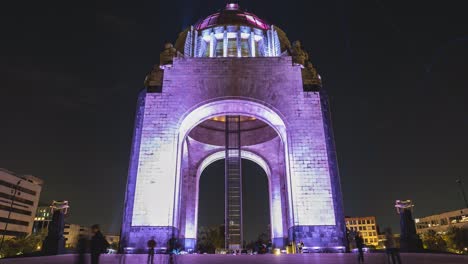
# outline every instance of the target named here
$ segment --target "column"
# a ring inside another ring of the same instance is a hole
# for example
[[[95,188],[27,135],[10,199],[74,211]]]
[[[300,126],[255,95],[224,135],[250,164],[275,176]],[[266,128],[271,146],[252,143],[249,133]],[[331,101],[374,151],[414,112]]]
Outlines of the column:
[[[237,32],[237,57],[242,57],[242,48],[241,39],[242,41],[241,36],[241,32],[239,29]]]
[[[255,38],[255,34],[252,28],[250,35],[250,47],[251,57],[255,57],[256,55]]]
[[[190,29],[187,33],[187,35],[184,47],[184,55],[190,57],[194,56],[193,55],[193,34],[194,32],[193,27],[192,25]]]
[[[199,57],[198,42],[198,30],[195,29],[194,32],[194,41],[193,39],[194,43],[193,44],[194,48],[193,55],[195,57]]]
[[[273,51],[272,47],[272,43],[271,30],[268,30],[267,33],[267,49],[268,53],[267,56],[271,57],[273,56],[272,49]]]
[[[271,48],[272,56],[276,56],[278,55],[276,51],[276,45],[275,32],[273,27],[272,25],[271,34]]]
[[[215,36],[214,32],[211,32],[210,37],[210,48],[209,57],[214,57],[215,55]]]
[[[228,55],[228,36],[226,28],[224,31],[223,40],[223,57],[227,57]]]

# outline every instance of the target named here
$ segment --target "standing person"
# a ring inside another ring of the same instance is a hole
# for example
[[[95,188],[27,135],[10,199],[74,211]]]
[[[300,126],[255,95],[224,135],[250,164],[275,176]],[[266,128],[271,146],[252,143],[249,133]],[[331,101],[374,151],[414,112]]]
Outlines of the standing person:
[[[100,253],[101,254],[105,252],[109,246],[109,244],[104,237],[100,231],[99,225],[96,224],[91,227],[91,230],[93,235],[91,239],[91,264],[99,264]]]
[[[364,245],[364,241],[360,233],[358,232],[355,237],[356,246],[358,250],[358,263],[364,263],[364,256],[363,251]]]
[[[154,256],[155,252],[156,242],[154,239],[154,237],[153,237],[147,242],[148,250],[149,248],[148,254],[148,258],[147,263],[148,263],[152,264],[154,261]]]
[[[84,264],[86,263],[85,259],[85,255],[87,250],[88,242],[87,238],[83,235],[79,235],[77,246],[77,254],[76,263],[79,264]]]
[[[303,241],[300,241],[299,246],[299,250],[302,255],[303,252],[304,245]]]
[[[401,264],[401,259],[398,248],[396,248],[394,239],[391,228],[386,228],[385,231],[385,239],[386,237],[385,244],[386,251],[388,262],[394,264]]]

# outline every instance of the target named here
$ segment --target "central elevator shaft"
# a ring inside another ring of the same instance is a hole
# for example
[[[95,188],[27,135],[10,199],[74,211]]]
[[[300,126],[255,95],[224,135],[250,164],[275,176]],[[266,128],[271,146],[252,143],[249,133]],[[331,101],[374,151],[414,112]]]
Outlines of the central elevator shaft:
[[[232,250],[241,249],[243,245],[243,230],[242,207],[242,178],[241,155],[241,141],[240,116],[226,116],[225,129],[225,212],[225,247]]]

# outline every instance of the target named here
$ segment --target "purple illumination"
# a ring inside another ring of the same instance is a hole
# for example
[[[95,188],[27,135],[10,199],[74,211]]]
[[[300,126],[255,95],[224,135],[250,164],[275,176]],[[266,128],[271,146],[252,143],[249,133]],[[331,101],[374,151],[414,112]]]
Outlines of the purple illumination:
[[[239,8],[239,4],[233,3],[229,3],[228,5],[227,3],[226,9],[229,10],[238,10]]]
[[[269,181],[269,190],[270,210],[271,214],[270,218],[271,228],[271,237],[275,238],[282,237],[284,233],[283,226],[283,209],[281,203],[281,196],[279,188],[273,183],[278,182],[277,175],[273,175],[271,169],[266,160],[254,152],[252,151],[242,150],[241,154],[242,158],[252,161],[259,165],[266,173]],[[225,158],[225,151],[219,151],[205,158],[199,167],[197,173],[197,188],[196,197],[198,197],[199,181],[201,175],[204,169],[214,162]],[[195,218],[187,224],[186,233],[186,237],[196,237],[197,229],[197,224],[196,223],[197,219],[195,214]],[[198,198],[197,200],[196,211],[198,210]]]
[[[144,248],[148,237],[154,236],[159,245],[165,245],[171,236],[178,237],[188,249],[196,244],[198,209],[198,178],[205,167],[214,160],[223,157],[224,145],[203,141],[219,139],[213,129],[202,133],[204,138],[196,138],[193,133],[198,129],[209,129],[202,126],[215,117],[233,115],[254,117],[273,133],[271,138],[249,144],[242,140],[242,157],[252,160],[264,168],[268,175],[271,229],[274,246],[281,248],[291,241],[303,240],[306,246],[331,249],[343,245],[344,231],[339,185],[333,146],[328,140],[330,135],[322,94],[315,91],[301,97],[298,102],[297,95],[304,92],[300,68],[293,65],[291,57],[285,56],[274,58],[265,57],[247,58],[200,59],[196,58],[174,58],[173,69],[164,71],[164,86],[161,92],[147,92],[144,96],[138,110],[131,167],[128,180],[126,208],[122,234],[125,242],[124,247],[135,247],[137,251]],[[258,23],[257,17],[243,13],[246,23]],[[250,138],[262,137],[263,132],[256,127]],[[211,42],[217,35],[213,32],[207,35]],[[269,74],[282,77],[272,82]],[[245,40],[255,41],[252,36],[244,35]],[[250,89],[239,89],[242,85]]]
[[[254,14],[240,10],[238,4],[228,4],[225,10],[218,13],[213,14],[195,24],[195,29],[199,30],[203,30],[209,28],[220,26],[231,25],[240,25],[252,27],[264,30],[269,30],[271,26]]]

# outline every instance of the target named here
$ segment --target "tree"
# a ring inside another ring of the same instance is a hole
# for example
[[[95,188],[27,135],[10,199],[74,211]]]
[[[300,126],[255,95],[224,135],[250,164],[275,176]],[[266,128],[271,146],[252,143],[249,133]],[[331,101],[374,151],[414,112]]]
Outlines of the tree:
[[[219,227],[200,227],[198,230],[198,235],[197,250],[203,253],[210,253],[214,254],[217,249],[224,248],[225,241],[224,240],[224,225]]]
[[[117,242],[112,242],[109,247],[109,248],[114,250],[118,250],[119,243]]]
[[[7,257],[28,254],[41,250],[42,241],[44,238],[44,234],[36,234],[23,237],[12,238],[5,240],[1,249],[0,253],[1,257]]]
[[[250,241],[247,245],[246,243],[245,248],[253,251],[259,253],[266,253],[268,249],[268,247],[271,247],[271,240],[269,235],[265,233],[260,233],[256,241]]]
[[[465,248],[467,248],[468,246],[468,228],[464,227],[464,228],[455,227],[453,226],[448,229],[447,235],[448,245],[449,249],[458,253],[464,252]]]
[[[447,244],[442,235],[433,230],[428,230],[427,232],[423,234],[423,242],[426,249],[434,250],[439,251],[446,251],[447,249]]]

